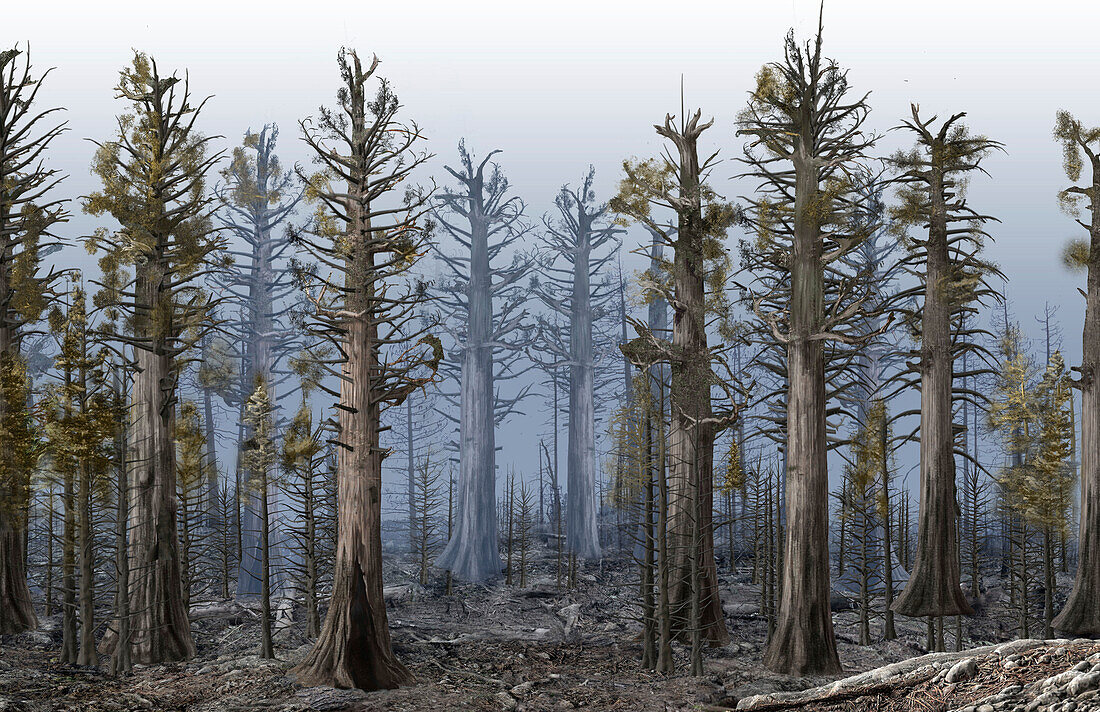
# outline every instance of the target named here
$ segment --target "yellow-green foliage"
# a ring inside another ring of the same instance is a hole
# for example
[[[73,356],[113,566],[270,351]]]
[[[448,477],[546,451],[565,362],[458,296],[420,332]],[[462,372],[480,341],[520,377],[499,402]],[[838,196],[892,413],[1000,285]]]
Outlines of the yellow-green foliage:
[[[117,137],[99,145],[92,163],[92,172],[101,182],[101,189],[90,194],[84,201],[84,211],[95,216],[111,215],[121,226],[117,231],[99,230],[87,241],[87,249],[107,253],[100,262],[109,283],[101,305],[114,307],[120,304],[125,265],[134,265],[147,283],[156,286],[156,296],[137,310],[140,336],[170,340],[205,317],[204,300],[187,287],[171,287],[167,284],[185,282],[211,261],[211,255],[222,243],[210,220],[205,174],[212,162],[206,151],[208,139],[191,129],[199,107],[190,106],[186,86],[178,86],[180,78],[160,76],[152,59],[136,51],[131,64],[120,72],[116,95],[130,103],[128,112],[119,117]]]
[[[250,438],[246,441],[242,459],[242,464],[248,476],[248,485],[254,491],[262,491],[264,484],[270,482],[273,466],[278,462],[279,454],[275,438],[274,409],[266,382],[261,374],[257,374],[255,387],[246,404],[245,411],[245,421],[251,432]]]
[[[315,435],[313,429],[313,413],[308,403],[304,397],[301,406],[292,419],[284,434],[280,460],[281,466],[284,473],[306,473],[316,455],[324,448]]]
[[[1084,164],[1082,153],[1086,146],[1095,155],[1100,149],[1100,127],[1087,129],[1066,110],[1058,110],[1052,137],[1063,147],[1064,170],[1068,178],[1075,183],[1080,181]],[[1086,181],[1084,186],[1076,185],[1059,192],[1058,199],[1061,209],[1070,216],[1080,219],[1082,202],[1087,201],[1085,207],[1091,211],[1100,210],[1100,197],[1097,193],[1092,181]],[[1063,253],[1063,261],[1070,269],[1082,269],[1088,266],[1090,258],[1090,242],[1076,238],[1068,244]]]
[[[110,363],[106,349],[93,350],[89,340],[91,332],[86,311],[86,297],[81,287],[73,287],[70,306],[66,312],[57,307],[50,313],[50,326],[61,347],[54,366],[63,375],[59,381],[47,387],[43,398],[42,415],[47,448],[54,473],[90,476],[93,487],[100,488],[105,497],[109,484],[108,475],[118,454],[113,448],[123,415],[110,387]]]
[[[870,506],[869,497],[874,493],[874,504],[881,521],[887,521],[888,500],[887,491],[883,485],[882,478],[884,462],[889,476],[892,470],[889,453],[883,449],[882,429],[887,428],[887,443],[891,436],[890,429],[887,423],[887,410],[883,400],[875,399],[867,410],[865,422],[859,426],[851,442],[851,460],[846,466],[847,484],[849,491],[858,500]],[[847,516],[847,506],[842,511],[842,517]]]
[[[8,353],[0,352],[0,506],[8,515],[21,515],[29,496],[31,472],[37,463],[41,452],[41,445],[28,403],[28,385],[25,365],[22,360]]]
[[[1060,352],[1053,354],[1042,376],[1036,381],[1034,369],[1021,350],[1018,330],[1010,329],[1002,341],[1003,359],[989,418],[990,424],[1000,432],[1006,449],[1006,464],[998,478],[1007,505],[1035,527],[1062,532],[1068,529],[1068,511],[1072,503],[1075,473],[1069,462],[1071,451],[1070,381]]]
[[[196,403],[187,399],[181,403],[175,426],[174,436],[176,444],[176,463],[177,485],[181,493],[186,496],[200,488],[205,481],[207,476],[206,443],[202,422]]]

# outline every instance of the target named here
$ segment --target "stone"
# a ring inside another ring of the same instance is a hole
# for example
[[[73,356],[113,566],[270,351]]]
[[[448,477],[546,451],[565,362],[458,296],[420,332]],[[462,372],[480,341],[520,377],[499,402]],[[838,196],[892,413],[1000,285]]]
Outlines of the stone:
[[[515,710],[518,704],[517,700],[514,698],[506,691],[501,691],[496,696],[503,710]]]
[[[994,708],[991,704],[985,703],[976,708],[976,712],[994,712]]]
[[[972,658],[967,658],[955,663],[947,672],[944,679],[947,683],[952,684],[964,681],[970,679],[977,673],[977,662]]]
[[[1075,697],[1089,690],[1096,689],[1100,684],[1100,673],[1086,673],[1078,676],[1067,685],[1066,689],[1069,694]]]

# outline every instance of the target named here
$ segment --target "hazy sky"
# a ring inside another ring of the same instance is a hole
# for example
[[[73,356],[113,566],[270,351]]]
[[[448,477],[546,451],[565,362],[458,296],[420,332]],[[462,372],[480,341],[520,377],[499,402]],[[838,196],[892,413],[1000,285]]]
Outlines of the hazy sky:
[[[495,147],[517,193],[528,202],[533,219],[549,208],[561,183],[577,181],[591,162],[603,196],[613,188],[623,157],[652,155],[660,147],[651,125],[678,109],[681,75],[689,108],[700,106],[716,123],[701,139],[702,150],[719,149],[727,160],[715,172],[715,186],[733,198],[751,188],[734,181],[742,141],[734,137],[734,119],[761,64],[781,58],[784,33],[792,26],[804,38],[816,27],[817,3],[783,0],[771,3],[699,2],[465,2],[152,2],[67,2],[5,3],[0,13],[0,45],[30,40],[36,66],[57,66],[41,96],[43,103],[66,106],[70,130],[55,144],[48,161],[71,175],[65,190],[77,196],[95,188],[87,169],[93,148],[84,138],[108,139],[122,103],[112,98],[117,75],[135,47],[153,55],[163,70],[188,70],[195,95],[213,95],[199,124],[204,133],[225,135],[224,147],[239,142],[243,130],[274,121],[281,126],[281,153],[286,165],[305,158],[295,122],[332,101],[338,80],[334,55],[341,44],[378,54],[410,117],[424,128],[437,162],[453,162],[459,137],[478,155]],[[1100,4],[1093,2],[1017,3],[932,0],[920,3],[833,0],[825,7],[825,53],[847,67],[854,90],[871,92],[869,126],[881,132],[894,127],[916,101],[928,115],[965,111],[971,129],[1005,143],[1007,154],[988,159],[989,178],[974,179],[970,195],[972,206],[1003,221],[990,229],[996,241],[989,253],[1010,279],[1009,292],[1017,318],[1036,335],[1033,318],[1047,301],[1060,305],[1068,361],[1079,360],[1083,300],[1075,290],[1084,280],[1060,267],[1060,248],[1076,227],[1058,210],[1054,194],[1065,184],[1059,147],[1050,138],[1056,108],[1067,108],[1090,125],[1100,124],[1100,96],[1094,86],[1100,61],[1096,38]],[[78,214],[69,225],[73,236],[89,233],[95,223]],[[897,131],[884,139],[882,153],[911,140]],[[501,464],[527,457],[506,447]],[[512,427],[531,434],[542,425],[533,421]],[[84,264],[83,252],[75,247],[67,259]]]

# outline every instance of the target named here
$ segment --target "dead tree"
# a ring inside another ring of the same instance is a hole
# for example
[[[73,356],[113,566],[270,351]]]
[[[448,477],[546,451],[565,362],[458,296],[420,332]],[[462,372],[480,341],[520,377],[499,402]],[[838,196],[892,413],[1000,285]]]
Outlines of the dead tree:
[[[317,309],[308,330],[334,345],[339,373],[326,363],[319,364],[339,380],[339,393],[320,388],[339,397],[335,435],[338,524],[335,569],[329,608],[316,644],[294,671],[300,683],[376,690],[393,688],[411,680],[411,675],[393,653],[382,589],[381,496],[383,461],[387,453],[380,440],[382,411],[404,402],[408,395],[431,381],[443,355],[439,339],[412,321],[427,296],[425,284],[406,279],[426,247],[421,221],[431,196],[411,190],[403,202],[395,193],[429,157],[415,150],[422,138],[417,126],[397,120],[400,104],[389,83],[380,79],[374,100],[368,100],[367,90],[380,61],[375,57],[365,71],[356,52],[342,48],[337,58],[343,84],[337,93],[338,109],[322,109],[318,118],[300,121],[303,137],[323,171],[307,178],[309,195],[318,209],[311,224],[294,238],[317,262],[296,265],[296,274]]]
[[[595,171],[591,167],[578,187],[563,186],[555,200],[558,216],[544,218],[544,230],[539,237],[548,253],[548,263],[541,267],[546,280],[535,282],[535,291],[541,301],[565,322],[561,329],[552,329],[550,322],[543,321],[541,342],[555,366],[567,366],[569,375],[566,540],[570,553],[584,559],[599,558],[600,548],[597,514],[598,506],[595,426],[597,391],[597,363],[613,355],[608,340],[598,343],[600,334],[610,332],[593,328],[601,316],[612,316],[611,301],[616,295],[608,281],[598,279],[603,267],[616,255],[616,235],[623,230],[606,220],[607,204],[596,204],[593,186]],[[612,251],[598,254],[607,245]]]
[[[185,366],[186,354],[210,327],[208,312],[216,302],[198,288],[198,281],[221,266],[216,262],[224,243],[211,224],[212,199],[205,194],[205,180],[220,154],[209,154],[207,144],[216,137],[199,136],[194,127],[205,101],[191,106],[188,80],[161,76],[154,60],[136,52],[131,66],[123,70],[116,92],[129,103],[129,112],[120,117],[117,137],[99,144],[92,168],[104,186],[85,200],[84,210],[93,215],[111,214],[122,226],[115,234],[100,229],[88,242],[88,249],[102,252],[101,301],[123,311],[132,323],[132,332],[113,334],[115,342],[132,347],[136,363],[129,428],[133,451],[131,529],[131,563],[132,657],[135,662],[148,663],[188,659],[194,652],[187,612],[183,604],[176,519],[174,426],[179,375]]]
[[[25,549],[31,478],[36,459],[33,450],[33,430],[27,410],[27,383],[22,348],[26,325],[37,321],[54,296],[53,283],[61,273],[51,270],[45,275],[39,274],[40,257],[55,250],[56,241],[50,230],[68,218],[61,201],[51,197],[62,177],[58,171],[46,168],[42,157],[55,137],[64,131],[64,123],[51,126],[55,109],[40,109],[35,106],[36,97],[49,71],[33,76],[29,51],[14,47],[0,51],[0,634],[14,634],[38,626],[27,582]]]
[[[458,362],[444,365],[449,382],[457,382],[458,392],[443,391],[444,399],[458,407],[459,417],[444,413],[458,424],[460,463],[454,532],[435,565],[466,581],[479,581],[501,575],[496,510],[496,426],[513,413],[532,386],[521,387],[513,397],[499,394],[500,385],[529,371],[522,361],[523,350],[531,341],[524,305],[528,295],[519,281],[528,273],[532,258],[513,251],[511,265],[501,266],[497,262],[528,233],[523,220],[524,204],[517,196],[508,196],[510,185],[499,165],[490,161],[497,151],[492,151],[476,166],[463,143],[459,143],[460,169],[444,167],[459,184],[456,189],[441,192],[432,216],[460,247],[459,254],[449,255],[437,247],[435,253],[451,276],[442,287],[438,303],[455,316],[444,325],[453,343]]]

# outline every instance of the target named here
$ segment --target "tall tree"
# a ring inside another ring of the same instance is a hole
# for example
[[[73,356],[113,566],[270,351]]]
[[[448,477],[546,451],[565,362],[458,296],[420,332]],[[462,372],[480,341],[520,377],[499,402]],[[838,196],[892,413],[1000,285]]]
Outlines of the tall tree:
[[[783,258],[783,278],[753,299],[755,312],[786,350],[785,448],[786,470],[786,529],[776,630],[769,640],[764,662],[771,670],[789,674],[838,674],[840,670],[830,611],[825,343],[848,342],[867,336],[862,329],[857,336],[848,321],[865,306],[851,283],[836,282],[837,264],[866,238],[869,226],[852,221],[853,206],[858,204],[851,175],[875,139],[862,130],[869,110],[865,97],[851,97],[846,72],[834,61],[822,57],[822,27],[820,20],[816,40],[801,47],[790,32],[787,36],[783,61],[767,65],[757,74],[757,84],[739,121],[739,134],[750,137],[744,152],[750,175],[761,181],[759,197],[752,199],[747,212],[759,240]]]
[[[293,171],[284,170],[276,152],[279,127],[267,123],[260,132],[246,131],[241,146],[233,149],[229,163],[221,172],[222,182],[215,191],[222,206],[216,217],[234,238],[228,252],[240,260],[232,269],[214,276],[214,282],[237,307],[236,316],[227,325],[232,342],[216,341],[212,345],[232,343],[239,365],[235,387],[226,389],[229,403],[238,409],[238,479],[255,484],[260,480],[243,471],[243,443],[253,436],[247,415],[247,403],[255,388],[257,375],[264,377],[279,422],[278,404],[294,390],[286,387],[291,375],[287,365],[288,356],[302,348],[299,332],[291,327],[291,297],[295,289],[287,263],[291,256],[290,232],[284,229],[304,194]],[[262,586],[260,574],[263,493],[248,487],[242,521],[242,548],[238,572],[237,594],[259,594]],[[204,391],[209,439],[213,434],[209,402],[210,388]],[[274,553],[282,550],[277,530],[271,542]],[[211,461],[216,443],[208,442]],[[216,382],[216,372],[207,371],[207,376]]]
[[[27,584],[25,546],[31,475],[36,460],[34,431],[27,408],[27,375],[21,352],[25,326],[39,319],[53,293],[53,282],[61,274],[51,269],[46,275],[39,275],[40,258],[54,249],[52,228],[67,218],[61,202],[51,196],[62,176],[55,170],[46,168],[42,158],[50,143],[64,130],[64,124],[52,125],[53,113],[61,109],[40,109],[35,106],[37,94],[50,70],[34,76],[29,51],[13,47],[0,52],[0,634],[13,634],[36,627],[37,621]]]
[[[523,218],[524,204],[516,195],[509,196],[510,185],[499,165],[490,161],[497,151],[492,151],[476,167],[463,142],[459,144],[460,168],[444,167],[459,184],[456,189],[441,192],[433,215],[442,227],[460,246],[460,254],[452,256],[437,249],[435,253],[453,276],[438,302],[457,316],[448,327],[461,363],[448,365],[448,375],[460,382],[458,395],[444,393],[445,398],[459,406],[459,471],[455,526],[449,542],[435,564],[464,580],[479,581],[501,574],[495,501],[496,482],[495,427],[513,412],[530,388],[523,388],[514,396],[499,395],[499,384],[527,372],[521,361],[522,349],[531,342],[524,309],[527,293],[519,281],[527,274],[532,258],[512,251],[510,264],[500,264],[528,231]]]
[[[718,593],[712,521],[714,444],[718,434],[736,419],[732,394],[737,377],[728,370],[724,344],[708,345],[707,329],[716,325],[725,337],[730,309],[725,297],[725,285],[730,263],[723,244],[727,229],[737,221],[737,208],[721,199],[706,181],[718,154],[700,161],[697,139],[713,122],[701,122],[701,111],[676,123],[670,114],[654,129],[673,146],[661,161],[624,162],[625,175],[611,204],[613,211],[644,225],[674,252],[666,266],[668,281],[650,281],[646,287],[655,291],[673,308],[672,338],[650,331],[648,323],[630,320],[638,336],[622,348],[636,366],[646,369],[663,362],[669,364],[669,403],[671,423],[668,434],[669,499],[668,504],[672,588],[671,595],[677,633],[683,637],[699,634],[710,644],[722,645],[729,639]],[[675,232],[653,215],[653,208],[675,211],[677,223]],[[729,407],[714,410],[711,389],[722,386]]]
[[[544,218],[545,230],[540,237],[553,260],[542,268],[547,280],[536,284],[536,294],[551,310],[566,318],[565,335],[552,332],[544,342],[556,362],[568,366],[569,372],[566,543],[571,553],[583,558],[599,558],[600,549],[597,515],[598,505],[595,427],[596,416],[597,360],[611,353],[609,348],[600,349],[594,326],[601,315],[612,315],[611,300],[617,295],[607,280],[598,280],[602,268],[617,254],[615,250],[597,254],[607,244],[617,247],[614,236],[622,230],[606,220],[607,204],[596,204],[593,184],[595,172],[591,167],[578,188],[563,186],[555,200],[559,216]],[[549,324],[544,324],[544,332],[550,332]]]
[[[1070,181],[1080,182],[1086,158],[1091,172],[1083,185],[1073,185],[1060,192],[1059,198],[1063,207],[1088,234],[1088,238],[1075,240],[1066,248],[1065,261],[1069,267],[1087,271],[1081,366],[1076,369],[1081,378],[1073,384],[1081,390],[1081,491],[1078,568],[1073,588],[1062,610],[1052,623],[1056,629],[1080,636],[1100,636],[1100,127],[1088,128],[1063,109],[1057,113],[1054,137],[1063,147],[1065,172]],[[1080,214],[1083,200],[1085,215]]]
[[[917,135],[917,148],[896,154],[892,161],[902,172],[901,204],[893,213],[900,230],[912,225],[928,230],[925,238],[909,236],[910,257],[921,279],[916,291],[923,299],[919,315],[915,319],[920,329],[919,371],[921,399],[920,426],[920,506],[916,555],[908,583],[892,607],[902,615],[939,617],[974,613],[961,591],[956,484],[956,443],[954,420],[956,361],[963,349],[972,350],[977,347],[953,333],[952,323],[988,293],[984,277],[997,271],[978,254],[987,234],[982,227],[993,218],[978,213],[967,205],[964,188],[967,178],[981,169],[981,161],[1001,145],[981,135],[971,135],[960,121],[966,114],[954,114],[934,130],[935,117],[923,120],[916,105],[911,106],[912,117],[901,125]]]
[[[223,242],[211,222],[212,199],[205,193],[206,178],[220,156],[207,150],[212,137],[200,135],[194,128],[206,100],[192,105],[188,79],[162,75],[153,59],[137,51],[130,66],[122,69],[116,91],[129,105],[129,112],[119,117],[117,138],[98,144],[92,169],[104,186],[85,200],[84,211],[95,216],[111,214],[121,227],[114,233],[100,228],[87,242],[88,250],[103,252],[99,263],[104,276],[96,306],[113,306],[125,312],[130,330],[113,335],[118,342],[133,349],[136,369],[132,385],[129,435],[132,452],[130,530],[132,659],[143,664],[188,659],[195,651],[182,594],[178,538],[174,433],[178,380],[188,353],[209,328],[208,313],[213,301],[199,288],[197,280],[222,266],[219,257]],[[130,279],[123,273],[126,267],[134,270]]]
[[[431,380],[443,355],[438,338],[415,325],[415,316],[426,297],[426,285],[406,278],[426,248],[422,219],[431,196],[419,191],[407,191],[403,200],[396,192],[429,157],[415,150],[422,136],[417,125],[398,121],[399,99],[386,79],[378,79],[375,97],[368,101],[367,90],[380,62],[375,56],[365,71],[357,53],[342,47],[337,57],[342,83],[337,93],[338,109],[321,108],[318,118],[300,121],[303,135],[322,171],[308,178],[307,196],[317,207],[311,224],[294,238],[318,261],[312,265],[297,264],[296,272],[317,308],[309,330],[336,346],[340,371],[326,368],[340,383],[336,429],[338,506],[337,549],[330,605],[316,644],[294,671],[302,684],[353,687],[370,690],[394,688],[411,680],[411,675],[392,650],[382,586],[381,505],[383,460],[387,453],[380,443],[382,413]]]

